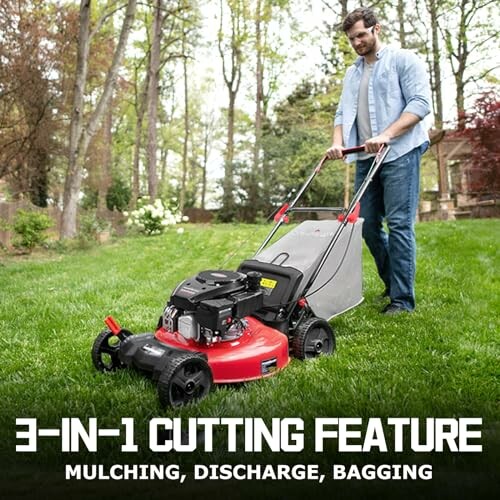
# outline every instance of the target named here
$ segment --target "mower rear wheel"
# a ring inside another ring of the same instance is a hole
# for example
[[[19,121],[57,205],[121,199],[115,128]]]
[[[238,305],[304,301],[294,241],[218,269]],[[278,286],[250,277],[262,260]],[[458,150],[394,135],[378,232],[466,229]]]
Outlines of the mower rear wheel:
[[[212,387],[213,379],[211,370],[206,360],[198,355],[190,353],[186,353],[172,359],[160,375],[158,381],[158,393],[161,405],[165,407],[167,406],[178,407],[203,398],[208,395]]]
[[[94,342],[91,353],[93,363],[97,370],[104,372],[113,371],[124,366],[119,357],[120,343],[131,334],[130,333],[121,331],[119,335],[115,335],[108,329],[101,332],[97,337]]]
[[[301,360],[315,358],[321,355],[327,355],[332,354],[335,349],[335,337],[332,328],[326,320],[312,317],[306,320],[298,326],[292,341],[292,352],[293,356]]]

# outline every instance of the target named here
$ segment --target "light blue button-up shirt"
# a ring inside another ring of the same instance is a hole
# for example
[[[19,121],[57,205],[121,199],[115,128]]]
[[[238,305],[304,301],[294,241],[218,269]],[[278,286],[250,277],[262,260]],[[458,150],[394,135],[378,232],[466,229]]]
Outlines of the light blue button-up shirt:
[[[410,130],[391,141],[391,148],[385,161],[395,160],[420,145],[429,140],[423,118],[431,112],[431,95],[428,75],[424,63],[410,51],[388,46],[381,49],[377,54],[377,59],[370,79],[368,91],[368,101],[371,129],[374,136],[379,135],[400,117],[403,112],[409,112],[422,119]],[[342,125],[344,147],[348,148],[358,145],[358,135],[356,123],[359,88],[363,69],[363,57],[359,57],[353,65],[348,68],[344,80],[342,93],[335,117],[334,126]],[[347,162],[354,161],[358,155],[348,155]]]

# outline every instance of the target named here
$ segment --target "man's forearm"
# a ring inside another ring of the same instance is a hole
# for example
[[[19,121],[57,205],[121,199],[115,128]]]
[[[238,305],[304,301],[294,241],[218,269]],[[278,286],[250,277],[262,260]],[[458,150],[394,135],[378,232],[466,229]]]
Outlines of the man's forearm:
[[[392,139],[402,135],[408,131],[416,125],[420,121],[420,117],[412,113],[407,112],[403,112],[398,120],[391,124],[381,135],[385,135]]]
[[[342,146],[343,144],[343,132],[342,125],[336,125],[334,128],[333,135],[332,144]]]
[[[383,144],[389,144],[391,140],[404,134],[416,125],[420,121],[420,117],[412,113],[407,112],[403,112],[399,118],[380,134],[369,139],[365,143],[365,150],[369,153],[376,153]]]
[[[334,128],[332,142],[332,146],[327,150],[326,154],[329,159],[339,159],[343,158],[342,147],[343,149],[343,134],[342,125],[335,125]]]

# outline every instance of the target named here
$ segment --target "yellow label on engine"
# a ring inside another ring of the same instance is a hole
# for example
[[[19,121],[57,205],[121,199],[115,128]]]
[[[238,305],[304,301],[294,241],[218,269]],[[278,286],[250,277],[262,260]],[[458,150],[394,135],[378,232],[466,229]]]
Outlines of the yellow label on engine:
[[[266,278],[261,278],[260,285],[265,288],[267,288],[274,289],[276,286],[278,281]]]

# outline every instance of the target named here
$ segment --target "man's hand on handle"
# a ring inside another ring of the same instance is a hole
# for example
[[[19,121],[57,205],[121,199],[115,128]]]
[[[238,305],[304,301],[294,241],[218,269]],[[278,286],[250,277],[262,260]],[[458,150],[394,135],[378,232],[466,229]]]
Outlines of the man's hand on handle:
[[[342,159],[347,154],[364,151],[367,153],[377,154],[381,150],[382,146],[388,145],[390,141],[390,136],[385,134],[381,134],[367,140],[365,144],[361,146],[356,146],[355,148],[345,149],[342,145],[334,144],[326,151],[325,155],[329,160]]]
[[[344,157],[343,150],[343,145],[333,144],[326,152],[326,156],[331,160],[337,159],[341,159]]]
[[[389,135],[385,134],[381,134],[367,140],[364,145],[366,153],[377,153],[383,145],[389,144],[391,139]]]

